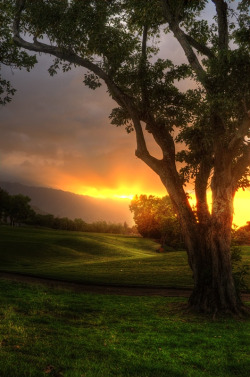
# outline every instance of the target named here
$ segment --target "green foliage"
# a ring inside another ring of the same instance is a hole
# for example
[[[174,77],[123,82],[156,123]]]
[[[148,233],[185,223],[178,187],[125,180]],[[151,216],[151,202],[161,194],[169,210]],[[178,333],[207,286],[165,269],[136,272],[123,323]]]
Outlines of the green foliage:
[[[239,245],[250,245],[250,222],[247,222],[247,225],[243,226],[239,228],[234,229],[232,233],[232,240],[234,244]]]
[[[66,217],[60,218],[62,217],[56,217],[51,214],[41,215],[43,214],[34,214],[29,220],[27,224],[42,227],[71,231],[91,232],[100,233],[123,234],[129,234],[133,233],[133,228],[130,228],[125,222],[124,224],[120,223],[108,223],[105,221],[98,221],[90,223],[86,223],[83,219],[77,218],[73,220]]]
[[[28,196],[25,196],[20,194],[18,195],[10,196],[9,207],[8,215],[9,215],[11,224],[14,225],[17,223],[25,223],[29,218],[34,213],[29,204],[31,200]]]
[[[10,66],[13,69],[17,69],[25,68],[29,71],[33,67],[36,62],[36,56],[31,56],[24,51],[20,50],[14,43],[12,37],[11,25],[13,18],[13,8],[10,2],[2,0],[0,0],[0,105],[4,105],[9,102],[10,102],[16,90],[11,86],[10,82],[4,79],[1,75],[1,66],[4,65]]]
[[[24,223],[28,223],[35,214],[33,210],[31,209],[30,204],[31,199],[28,197],[20,194],[11,196],[7,192],[0,188],[0,223],[2,220],[6,223],[9,222],[13,226],[17,224]]]
[[[144,195],[136,196],[131,202],[130,207],[129,207],[134,216],[134,220],[139,233],[144,237],[159,239],[161,240],[162,245],[168,245],[176,248],[184,246],[181,239],[180,227],[175,213],[173,210],[171,202],[168,196],[161,198],[150,195],[150,196]]]
[[[9,205],[10,197],[7,191],[3,190],[0,186],[0,221],[7,216]]]
[[[233,273],[233,277],[235,285],[235,288],[237,292],[238,296],[240,296],[240,292],[243,291],[248,291],[248,286],[246,282],[246,279],[249,274],[249,265],[245,264],[242,263],[242,249],[239,247],[235,246],[231,248],[231,260]]]
[[[13,88],[11,86],[10,82],[4,79],[0,76],[0,105],[5,105],[5,104],[10,102],[16,90]]]

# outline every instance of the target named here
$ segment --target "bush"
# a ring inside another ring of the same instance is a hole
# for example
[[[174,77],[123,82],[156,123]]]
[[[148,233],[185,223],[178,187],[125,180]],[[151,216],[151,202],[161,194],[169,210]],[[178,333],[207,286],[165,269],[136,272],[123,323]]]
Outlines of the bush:
[[[245,280],[246,277],[249,273],[249,266],[242,263],[242,250],[239,246],[235,246],[231,248],[231,261],[234,281],[236,290],[238,297],[240,297],[240,291],[248,291],[248,287]]]

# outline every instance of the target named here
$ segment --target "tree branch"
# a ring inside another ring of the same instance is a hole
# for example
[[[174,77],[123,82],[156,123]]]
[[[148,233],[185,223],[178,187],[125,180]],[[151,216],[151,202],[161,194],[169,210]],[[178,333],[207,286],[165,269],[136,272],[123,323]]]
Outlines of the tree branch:
[[[242,155],[238,160],[236,164],[233,169],[233,184],[235,188],[236,188],[238,181],[243,177],[246,172],[247,169],[250,165],[250,145],[246,146],[244,151]]]
[[[232,153],[232,156],[234,153],[232,152],[237,152],[237,151],[239,147],[243,142],[243,138],[248,134],[250,127],[250,110],[248,110],[247,112],[246,110],[245,116],[236,134],[232,140],[230,142],[228,148]]]
[[[17,8],[16,14],[15,16],[13,25],[14,33],[15,35],[15,31],[17,32],[19,31],[20,21],[21,14],[24,8],[25,8],[26,0],[16,0],[16,10]]]
[[[141,86],[142,104],[143,112],[148,111],[149,109],[149,102],[147,92],[147,86],[145,82],[146,72],[147,52],[147,43],[148,31],[148,27],[146,24],[143,29],[142,47],[141,54],[141,59],[139,67],[139,74]]]
[[[139,118],[135,109],[132,99],[115,84],[106,72],[102,70],[99,66],[93,63],[89,60],[81,57],[69,50],[58,47],[45,44],[37,41],[35,37],[33,43],[25,41],[20,35],[19,28],[21,14],[25,4],[25,0],[16,0],[17,9],[16,16],[13,25],[14,41],[18,46],[31,51],[50,54],[62,60],[87,68],[93,72],[105,82],[111,94],[117,103],[124,108],[126,108],[131,116],[136,133],[137,149],[135,155],[141,159],[152,169],[159,174],[161,167],[161,161],[151,156],[147,148],[142,129]],[[146,55],[146,48],[147,28],[144,29],[143,38],[142,55]]]
[[[108,87],[111,94],[118,104],[122,106],[127,103],[128,100],[131,100],[129,96],[124,93],[113,81],[108,74],[104,71],[96,64],[85,58],[83,58],[74,53],[70,50],[58,47],[59,46],[48,45],[40,42],[35,38],[33,39],[33,43],[25,41],[20,35],[19,29],[21,12],[24,7],[25,0],[17,0],[18,5],[16,16],[13,25],[13,39],[17,46],[21,47],[27,50],[42,53],[53,55],[61,60],[66,61],[73,64],[84,67],[93,72],[105,82]],[[19,3],[22,5],[20,7]]]
[[[215,56],[211,49],[205,45],[200,43],[201,42],[196,41],[194,38],[187,34],[185,34],[185,36],[187,40],[190,44],[193,47],[198,51],[204,55],[210,58],[215,58]]]
[[[129,104],[128,105],[128,110],[131,115],[134,127],[136,134],[136,138],[137,148],[135,152],[136,157],[140,158],[143,161],[154,171],[159,175],[161,173],[162,167],[162,160],[157,159],[151,155],[150,154],[147,148],[146,142],[144,136],[140,120],[136,110]]]
[[[183,49],[191,67],[195,72],[198,78],[207,90],[208,89],[206,79],[206,73],[199,61],[191,46],[191,44],[186,35],[179,25],[179,18],[177,14],[173,12],[173,10],[169,4],[169,0],[162,0],[164,15],[169,25],[170,29],[174,34],[174,35],[179,42]],[[183,5],[184,7],[184,2]]]
[[[226,2],[223,0],[212,0],[216,7],[216,9],[218,20],[218,29],[219,45],[219,49],[222,50],[227,50],[228,48],[228,28],[227,11],[228,7]]]

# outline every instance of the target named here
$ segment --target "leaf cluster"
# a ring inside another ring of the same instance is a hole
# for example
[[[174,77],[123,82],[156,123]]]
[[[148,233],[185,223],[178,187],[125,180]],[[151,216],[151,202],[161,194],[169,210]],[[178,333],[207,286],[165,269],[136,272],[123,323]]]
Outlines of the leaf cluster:
[[[166,244],[173,247],[180,246],[180,227],[178,222],[177,217],[173,209],[169,196],[165,196],[161,198],[151,195],[142,195],[138,196],[136,195],[131,202],[130,207],[129,205],[130,210],[133,214],[135,223],[137,227],[138,231],[143,237],[155,238],[161,240],[162,244]]]
[[[4,65],[11,67],[11,69],[18,69],[25,68],[29,71],[33,67],[36,62],[36,56],[31,56],[24,51],[20,50],[14,43],[12,37],[11,29],[11,25],[13,20],[13,8],[10,3],[2,0],[0,0],[0,105],[3,105],[11,101],[12,97],[15,93],[15,89],[11,86],[10,82],[4,79],[1,75],[1,66]]]

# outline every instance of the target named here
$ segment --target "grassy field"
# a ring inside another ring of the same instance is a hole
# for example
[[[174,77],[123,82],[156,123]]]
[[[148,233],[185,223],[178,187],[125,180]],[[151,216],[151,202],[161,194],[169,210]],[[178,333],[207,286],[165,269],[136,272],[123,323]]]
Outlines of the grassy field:
[[[0,377],[202,377],[215,377],[248,376],[250,365],[248,356],[250,319],[217,318],[214,322],[208,317],[196,316],[186,312],[186,298],[138,297],[116,296],[76,293],[65,289],[54,289],[34,284],[27,284],[0,280]],[[152,241],[139,238],[114,235],[55,231],[26,228],[16,228],[0,227],[0,270],[10,271],[71,281],[106,284],[146,285],[192,287],[191,275],[187,263],[186,253],[182,251],[160,254],[156,252],[158,245]],[[250,262],[250,247],[243,247],[244,263]]]
[[[191,271],[188,266],[186,252],[181,250],[162,254],[155,251],[160,247],[156,242],[136,237],[130,237],[115,235],[71,232],[26,228],[14,228],[1,226],[0,231],[0,270],[9,271],[64,280],[100,284],[149,285],[175,287],[192,287]],[[243,247],[243,262],[250,265],[250,247]],[[250,275],[245,280],[250,288]]]
[[[249,321],[226,318],[221,318],[214,321],[206,317],[198,317],[185,312],[186,300],[181,298],[137,297],[94,295],[75,293],[65,290],[46,288],[36,285],[28,285],[0,280],[0,377],[7,377],[187,377],[215,377],[248,376],[250,365],[248,356],[249,346]]]
[[[116,235],[69,232],[24,228],[0,227],[0,270],[5,271],[10,271],[71,281],[95,283],[136,285],[183,286],[192,287],[192,281],[185,252],[171,252],[163,255],[155,251],[160,247],[156,242],[137,237],[128,237]]]

